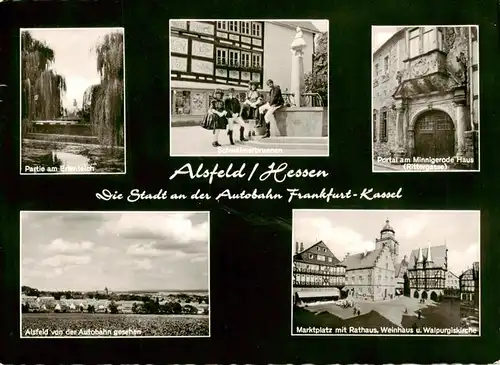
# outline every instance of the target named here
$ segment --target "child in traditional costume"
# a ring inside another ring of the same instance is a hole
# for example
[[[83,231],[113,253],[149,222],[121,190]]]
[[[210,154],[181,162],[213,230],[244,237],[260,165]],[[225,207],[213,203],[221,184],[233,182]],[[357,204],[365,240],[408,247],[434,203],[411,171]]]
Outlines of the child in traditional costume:
[[[228,124],[227,114],[224,103],[223,98],[224,94],[222,90],[218,89],[214,93],[214,97],[210,104],[209,110],[208,111],[202,122],[202,127],[209,130],[213,130],[214,139],[212,144],[215,148],[221,146],[218,141],[218,138],[221,130],[225,130]]]
[[[240,116],[241,110],[241,104],[239,99],[235,95],[235,91],[233,87],[228,90],[228,96],[225,100],[225,110],[227,111],[228,121],[228,134],[231,145],[234,145],[233,134],[234,124],[239,125],[239,134],[241,142],[247,141],[244,137],[244,125],[240,122],[241,118]]]
[[[263,99],[257,90],[257,83],[251,81],[249,85],[249,90],[247,91],[246,98],[245,102],[243,104],[242,117],[245,122],[248,126],[248,138],[251,139],[251,137],[255,135],[255,127],[256,121],[260,121],[260,115],[258,109],[263,103]]]

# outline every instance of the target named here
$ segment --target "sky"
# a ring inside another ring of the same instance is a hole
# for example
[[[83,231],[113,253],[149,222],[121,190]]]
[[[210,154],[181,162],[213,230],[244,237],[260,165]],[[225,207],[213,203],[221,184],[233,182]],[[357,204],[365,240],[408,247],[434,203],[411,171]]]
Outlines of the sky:
[[[208,213],[148,212],[108,212],[104,213],[86,212],[81,213],[69,212],[21,212],[21,234],[22,284],[41,290],[60,290],[88,291],[103,290],[106,286],[110,291],[155,290],[207,290],[209,281],[209,220]]]
[[[121,28],[63,28],[58,29],[50,28],[40,29],[22,29],[29,30],[34,38],[40,41],[45,41],[55,54],[55,61],[52,67],[57,73],[65,77],[67,85],[67,90],[66,95],[63,101],[63,107],[73,110],[73,100],[76,99],[78,108],[81,108],[83,96],[86,89],[91,85],[100,83],[100,79],[97,69],[95,47],[105,34],[124,30]]]
[[[434,247],[446,243],[448,250],[448,269],[458,276],[466,269],[471,267],[474,261],[480,261],[479,212],[421,211],[391,211],[377,210],[349,211],[295,211],[293,223],[294,236],[293,249],[295,251],[295,242],[304,242],[304,250],[322,239],[338,259],[342,260],[347,253],[354,254],[375,249],[375,237],[380,238],[380,231],[388,218],[395,232],[395,236],[399,243],[399,257],[401,261],[406,254],[409,260],[411,251],[420,247],[427,248],[429,244]]]
[[[312,20],[311,23],[322,32],[325,32],[329,30],[328,24],[329,24],[327,20]]]
[[[399,27],[391,26],[373,26],[372,29],[372,52],[374,52],[393,35],[396,33]]]

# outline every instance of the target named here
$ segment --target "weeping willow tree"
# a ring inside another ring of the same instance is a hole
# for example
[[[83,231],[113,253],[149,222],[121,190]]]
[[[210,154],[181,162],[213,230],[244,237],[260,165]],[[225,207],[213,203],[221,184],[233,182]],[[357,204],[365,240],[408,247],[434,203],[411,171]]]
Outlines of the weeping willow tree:
[[[38,40],[34,39],[29,31],[23,31],[21,35],[22,59],[22,119],[28,121],[54,119],[61,116],[62,104],[62,97],[66,90],[66,82],[63,76],[57,74],[50,67],[55,58],[54,51],[46,44]]]
[[[124,90],[123,77],[124,73],[123,46],[123,34],[118,32],[106,34],[100,43],[96,46],[97,64],[97,70],[100,76],[100,84],[87,89],[88,93],[83,98],[90,98],[90,120],[94,134],[98,136],[101,145],[115,147],[124,145],[124,117],[123,113],[124,105]],[[89,101],[84,99],[84,103]]]
[[[95,95],[96,89],[100,86],[98,85],[90,85],[85,91],[83,95],[82,106],[81,113],[82,111],[82,116],[84,123],[90,123],[91,121],[91,117],[90,119],[92,107],[96,103],[92,104],[92,100],[97,100],[95,99]],[[94,125],[94,133],[97,128],[96,129]]]

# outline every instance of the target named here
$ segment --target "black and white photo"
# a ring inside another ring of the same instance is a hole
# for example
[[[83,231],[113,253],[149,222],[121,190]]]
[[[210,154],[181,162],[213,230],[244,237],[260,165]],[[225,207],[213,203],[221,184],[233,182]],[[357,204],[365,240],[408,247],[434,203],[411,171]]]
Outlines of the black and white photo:
[[[124,28],[34,28],[32,29],[20,29],[20,80],[21,84],[20,93],[21,174],[122,174],[126,173],[125,107]]]
[[[92,338],[109,337],[210,337],[209,256],[209,212],[63,212],[21,211],[21,338],[55,338],[78,337]]]
[[[170,156],[328,156],[329,48],[328,44],[329,25],[328,20],[222,20],[170,19]]]
[[[480,336],[480,211],[344,210],[294,210],[293,223],[292,335],[373,335],[474,336]]]
[[[448,25],[444,26],[372,26],[372,134],[373,172],[438,172],[479,171],[479,27],[474,25],[457,26]]]

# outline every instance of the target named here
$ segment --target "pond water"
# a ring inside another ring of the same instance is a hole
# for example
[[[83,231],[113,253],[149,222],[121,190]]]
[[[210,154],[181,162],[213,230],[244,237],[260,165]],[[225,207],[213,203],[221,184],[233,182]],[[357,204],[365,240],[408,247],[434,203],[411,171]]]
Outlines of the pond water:
[[[55,143],[48,143],[44,141],[23,140],[22,159],[22,173],[48,173],[81,174],[111,172],[124,172],[124,155],[123,150],[118,150],[114,152],[101,148],[97,146],[59,142]]]
[[[89,158],[85,156],[73,153],[57,151],[53,151],[53,161],[59,161],[59,172],[62,173],[88,172],[93,172],[94,168],[90,162]]]

